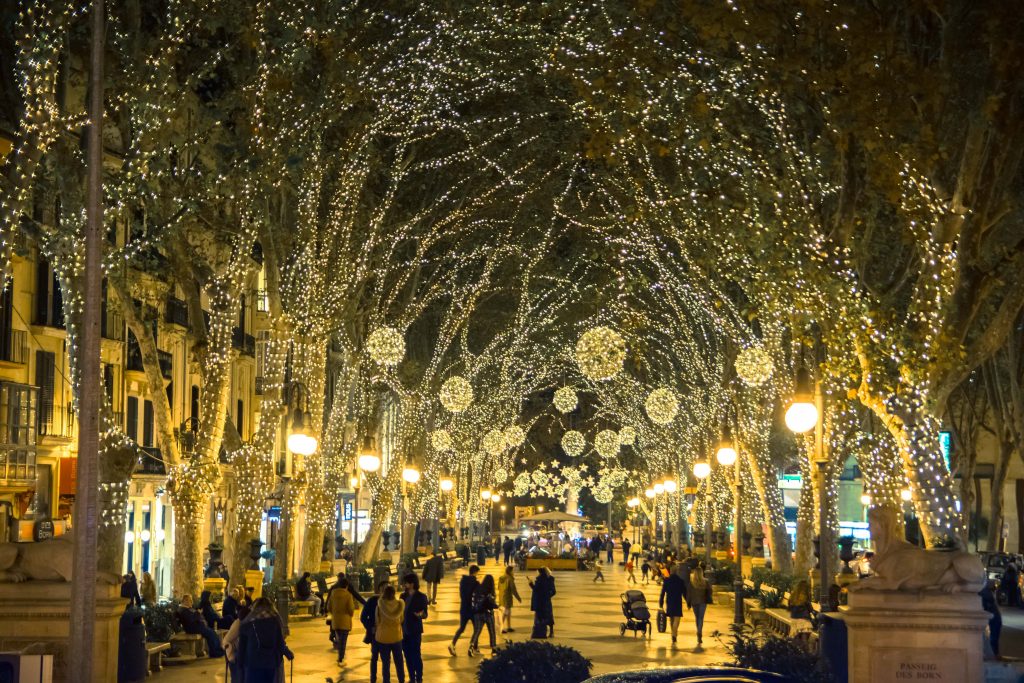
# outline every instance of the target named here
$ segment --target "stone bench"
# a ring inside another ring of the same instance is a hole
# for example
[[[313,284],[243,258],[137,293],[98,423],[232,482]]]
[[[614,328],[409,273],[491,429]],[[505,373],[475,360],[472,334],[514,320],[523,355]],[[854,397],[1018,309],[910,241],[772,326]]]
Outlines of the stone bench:
[[[206,656],[206,643],[203,637],[198,634],[189,634],[183,632],[172,635],[169,644],[176,656],[165,657],[164,664],[174,664],[192,661],[198,658]]]
[[[764,610],[765,624],[768,629],[779,636],[786,638],[792,638],[802,633],[813,633],[813,626],[810,620],[799,618],[793,618],[787,608],[773,608]]]
[[[169,642],[146,642],[146,649],[149,663],[148,665],[147,676],[153,672],[160,672],[163,668],[163,653],[169,650],[171,646]]]
[[[289,602],[289,615],[304,616],[308,616],[313,617],[318,615],[314,611],[316,603],[312,600],[293,600]]]

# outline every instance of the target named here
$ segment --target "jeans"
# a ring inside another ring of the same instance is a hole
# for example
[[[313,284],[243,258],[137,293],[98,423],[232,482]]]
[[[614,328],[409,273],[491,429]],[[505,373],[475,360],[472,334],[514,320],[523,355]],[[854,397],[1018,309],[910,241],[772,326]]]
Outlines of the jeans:
[[[423,680],[423,662],[421,650],[422,644],[422,634],[417,633],[404,636],[402,643],[402,649],[409,674],[410,683],[421,683]]]
[[[702,638],[702,630],[707,604],[698,604],[694,603],[692,607],[695,619],[698,639],[699,642]]]
[[[490,649],[495,649],[495,633],[494,614],[489,611],[473,615],[473,622],[474,628],[471,640],[471,648],[478,648],[479,639],[485,624],[489,632]]]
[[[378,664],[380,656],[380,646],[376,640],[371,639],[370,645],[371,649],[370,672],[370,683],[376,683],[377,677]]]
[[[436,595],[438,586],[438,582],[426,582],[426,594],[428,601],[432,604],[436,602]]]
[[[613,555],[614,547],[611,545],[609,545],[606,556],[607,560],[606,563],[610,565],[614,563],[614,559]]]
[[[214,658],[223,657],[225,653],[221,644],[221,640],[214,630],[207,626],[203,625],[200,631],[200,635],[206,640],[209,657]]]
[[[990,643],[994,653],[997,657],[999,654],[999,643],[1002,624],[1002,620],[1001,615],[997,615],[989,619]]]
[[[349,634],[349,630],[334,630],[334,640],[338,655],[338,661],[340,662],[344,660],[346,652],[347,642]]]
[[[473,620],[473,614],[460,613],[460,624],[452,639],[452,645],[455,645],[469,623]]]
[[[628,561],[628,551],[625,549],[623,549],[623,564],[626,564]]]
[[[506,565],[510,564],[512,552],[511,550],[504,552],[504,564]]]
[[[405,683],[405,675],[402,651],[402,642],[385,644],[383,643],[377,643],[380,654],[382,665],[382,675],[384,683],[390,683],[390,678],[391,660],[393,659],[395,664],[398,683]]]

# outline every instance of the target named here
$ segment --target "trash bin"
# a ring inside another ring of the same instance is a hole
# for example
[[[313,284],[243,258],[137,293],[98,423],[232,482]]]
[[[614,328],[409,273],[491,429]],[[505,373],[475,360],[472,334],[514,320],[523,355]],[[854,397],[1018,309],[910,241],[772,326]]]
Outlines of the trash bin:
[[[373,590],[382,583],[386,583],[390,581],[390,567],[387,565],[375,565],[373,569]]]
[[[128,608],[119,620],[118,675],[118,683],[133,683],[142,681],[146,678],[148,666],[148,655],[146,649],[146,632],[141,610]]]
[[[820,613],[821,621],[819,632],[820,655],[829,668],[837,683],[848,683],[848,655],[847,628],[844,620],[835,613]]]

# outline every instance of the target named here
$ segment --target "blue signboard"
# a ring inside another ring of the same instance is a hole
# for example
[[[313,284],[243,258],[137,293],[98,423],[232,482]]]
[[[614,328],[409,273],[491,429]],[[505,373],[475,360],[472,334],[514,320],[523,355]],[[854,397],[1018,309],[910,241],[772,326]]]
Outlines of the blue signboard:
[[[347,501],[344,505],[344,509],[343,518],[344,521],[351,521],[353,517],[353,507],[352,503]]]
[[[947,470],[948,471],[952,471],[951,464],[951,451],[952,445],[951,432],[943,430],[939,432],[939,445]]]

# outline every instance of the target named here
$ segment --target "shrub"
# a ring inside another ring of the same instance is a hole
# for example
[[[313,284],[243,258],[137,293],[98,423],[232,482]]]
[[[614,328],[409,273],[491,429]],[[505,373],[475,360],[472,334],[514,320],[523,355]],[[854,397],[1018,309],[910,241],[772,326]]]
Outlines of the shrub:
[[[712,584],[717,585],[733,585],[735,578],[735,569],[733,565],[723,563],[723,564],[715,568],[712,573]]]
[[[579,683],[589,678],[593,663],[573,648],[531,640],[515,643],[499,649],[492,658],[482,661],[478,670],[477,679],[479,683],[521,683],[525,681],[548,681],[562,683]]]
[[[785,593],[791,589],[795,581],[793,576],[766,568],[762,567],[756,567],[752,569],[751,578],[756,588],[759,589],[763,586],[769,586],[775,588],[781,593]]]
[[[147,633],[147,642],[168,642],[172,635],[181,629],[177,616],[179,605],[178,601],[171,600],[144,607],[144,621]]]
[[[773,609],[782,607],[784,600],[784,595],[782,591],[768,591],[760,590],[757,593],[762,609]]]
[[[738,628],[734,627],[732,636],[724,644],[727,651],[733,658],[731,665],[742,668],[749,668],[779,674],[792,683],[832,683],[834,679],[823,661],[795,640],[776,636],[755,630],[746,624]]]

